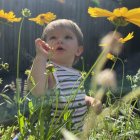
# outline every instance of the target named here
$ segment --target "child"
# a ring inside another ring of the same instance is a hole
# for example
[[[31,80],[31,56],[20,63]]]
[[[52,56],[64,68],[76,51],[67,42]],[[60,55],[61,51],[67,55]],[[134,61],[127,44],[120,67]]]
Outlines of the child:
[[[48,24],[46,28],[44,30],[42,35],[42,39],[39,38],[35,40],[36,50],[36,54],[31,71],[31,75],[29,76],[32,76],[36,84],[37,85],[33,88],[32,93],[34,96],[39,97],[45,94],[49,94],[48,90],[56,88],[59,92],[58,100],[58,115],[60,115],[64,108],[67,104],[69,101],[69,99],[71,99],[71,103],[69,105],[68,110],[73,111],[72,115],[72,119],[73,125],[72,130],[81,130],[83,125],[82,123],[83,121],[84,116],[87,110],[87,104],[89,104],[96,108],[96,112],[100,112],[101,108],[101,102],[91,97],[88,97],[83,89],[79,88],[79,86],[82,80],[81,75],[79,71],[73,68],[72,69],[73,64],[77,62],[83,51],[83,35],[80,29],[77,24],[70,20],[64,19],[60,19],[52,22]],[[47,66],[49,70],[50,64],[54,66],[55,70],[54,72],[48,75],[48,78],[45,74]],[[52,105],[52,117],[56,107],[55,102]],[[28,85],[31,90],[33,86],[31,82],[28,77]],[[55,97],[55,94],[49,95],[51,97]]]

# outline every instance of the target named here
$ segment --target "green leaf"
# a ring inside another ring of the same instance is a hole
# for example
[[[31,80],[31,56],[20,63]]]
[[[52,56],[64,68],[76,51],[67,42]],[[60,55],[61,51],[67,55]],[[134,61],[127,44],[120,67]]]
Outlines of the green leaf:
[[[25,117],[21,114],[19,110],[18,111],[19,115],[17,116],[20,117],[19,120],[19,125],[21,134],[24,134],[24,125]]]
[[[10,98],[10,97],[4,94],[0,94],[0,96],[2,96],[8,103],[12,104],[13,102]]]
[[[34,107],[32,101],[29,101],[28,104],[30,114],[31,116],[34,112]]]
[[[64,121],[67,121],[70,116],[71,112],[72,111],[68,111],[64,113],[64,118],[63,116]]]

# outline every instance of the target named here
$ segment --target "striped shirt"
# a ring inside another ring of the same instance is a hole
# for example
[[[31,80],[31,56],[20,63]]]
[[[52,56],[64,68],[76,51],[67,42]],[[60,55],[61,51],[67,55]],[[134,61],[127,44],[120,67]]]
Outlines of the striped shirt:
[[[71,129],[72,130],[81,130],[83,125],[83,120],[87,110],[87,108],[85,100],[85,92],[84,88],[81,88],[79,87],[82,80],[82,78],[80,72],[72,68],[69,68],[58,65],[54,63],[55,70],[53,73],[54,77],[56,81],[56,86],[54,90],[55,91],[57,91],[50,95],[55,101],[52,105],[52,117],[55,114],[55,119],[57,120],[63,112],[70,112],[72,124],[73,125]],[[56,99],[58,100],[58,104],[56,108]],[[55,113],[55,112],[57,107],[57,113]]]

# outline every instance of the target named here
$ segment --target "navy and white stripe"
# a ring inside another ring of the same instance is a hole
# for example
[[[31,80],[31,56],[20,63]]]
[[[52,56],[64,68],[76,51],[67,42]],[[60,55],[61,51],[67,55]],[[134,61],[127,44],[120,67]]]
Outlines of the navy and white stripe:
[[[85,113],[86,115],[87,108],[85,100],[85,93],[84,89],[80,89],[79,86],[82,80],[80,72],[72,68],[69,68],[58,65],[54,63],[53,63],[55,67],[56,70],[55,71],[53,74],[56,81],[56,89],[60,90],[59,91],[58,100],[57,113],[55,117],[57,119],[68,104],[68,110],[73,112],[72,115],[72,119],[73,125],[74,125],[72,129],[77,129],[81,130],[83,124],[83,120]],[[56,103],[52,104],[52,116],[53,116],[56,109]],[[56,97],[56,95],[51,95],[51,96],[54,100]]]

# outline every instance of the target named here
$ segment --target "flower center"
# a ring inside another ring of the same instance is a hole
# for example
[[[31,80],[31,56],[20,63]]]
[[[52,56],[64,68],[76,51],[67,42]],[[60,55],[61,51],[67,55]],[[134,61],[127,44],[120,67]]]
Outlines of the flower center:
[[[126,21],[124,17],[117,17],[112,20],[113,24],[115,24],[117,26],[127,26],[129,22]]]
[[[40,16],[41,21],[42,20],[45,20],[45,16]]]

